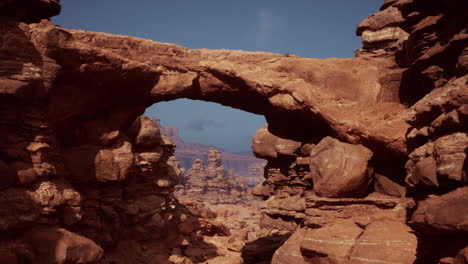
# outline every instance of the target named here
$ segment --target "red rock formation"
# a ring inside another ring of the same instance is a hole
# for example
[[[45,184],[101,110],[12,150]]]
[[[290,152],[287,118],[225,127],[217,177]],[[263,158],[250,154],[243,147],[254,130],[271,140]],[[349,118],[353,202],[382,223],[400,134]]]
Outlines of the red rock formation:
[[[222,165],[221,154],[218,150],[211,148],[208,154],[210,160],[206,169],[201,160],[196,159],[184,179],[183,183],[176,192],[176,197],[195,211],[202,211],[201,216],[203,216],[203,212],[213,212],[200,219],[196,219],[195,224],[188,225],[184,224],[182,230],[188,235],[198,229],[198,234],[202,235],[205,240],[214,243],[218,252],[225,252],[218,256],[212,254],[214,258],[206,263],[242,263],[241,251],[247,242],[257,239],[259,228],[260,212],[259,199],[247,193],[247,186],[242,182],[242,178],[234,173],[232,169],[227,173]],[[195,244],[190,250],[186,250],[178,258],[170,257],[177,263],[183,263],[187,258],[203,260],[210,255],[210,249],[206,249]],[[227,230],[224,233],[218,230]]]
[[[257,257],[267,262],[287,237],[297,230],[272,259],[286,263],[297,259],[297,254],[311,263],[414,263],[463,262],[466,258],[467,115],[468,87],[466,1],[386,0],[380,12],[364,20],[358,27],[364,46],[353,59],[308,59],[265,53],[218,50],[189,50],[175,45],[110,34],[63,29],[44,20],[36,24],[28,24],[57,13],[57,1],[10,1],[0,4],[1,25],[0,30],[0,177],[0,261],[38,263],[44,260],[71,262],[97,262],[103,255],[111,261],[128,263],[157,261],[161,263],[181,254],[202,261],[217,255],[209,245],[194,244],[185,233],[194,233],[197,216],[172,196],[180,174],[168,162],[174,147],[148,118],[140,117],[146,107],[156,102],[182,98],[208,100],[266,116],[269,125],[256,134],[252,146],[257,156],[269,160],[265,169],[266,181],[253,190],[267,200],[258,237],[240,249],[245,262],[252,262]],[[225,171],[219,167],[219,154],[213,154],[206,176],[226,186]],[[58,247],[54,252],[43,248],[42,238]],[[364,151],[344,151],[346,144],[358,145]],[[330,157],[343,161],[338,170],[329,163]],[[330,195],[325,184],[327,178],[336,189]],[[342,170],[347,177],[339,178],[333,172]],[[328,135],[337,144],[325,144]],[[58,231],[47,237],[44,232]]]
[[[266,161],[261,161],[259,162],[249,166],[248,171],[248,175],[245,179],[248,188],[250,189],[254,187],[258,184],[264,181],[264,170],[267,163]]]
[[[343,143],[330,137],[326,137],[320,141],[318,145],[313,148],[310,154],[309,168],[314,185],[313,189],[315,193],[321,196],[332,197],[358,197],[367,194],[370,182],[372,178],[372,169],[367,165],[372,156],[372,152],[363,146]]]
[[[183,184],[181,187],[182,194],[190,196],[195,199],[204,200],[214,204],[223,203],[233,204],[234,203],[239,203],[242,196],[247,191],[247,187],[240,176],[234,174],[233,170],[230,170],[229,175],[222,164],[221,156],[221,152],[211,147],[208,154],[208,165],[206,169],[202,160],[198,159],[194,160],[193,164],[186,176],[183,177]]]
[[[207,153],[212,146],[196,143],[185,142],[180,138],[177,127],[165,127],[160,124],[160,119],[153,117],[152,119],[158,126],[160,128],[161,134],[169,138],[171,142],[176,145],[175,155],[185,169],[189,169],[195,159],[201,159],[206,165],[208,162],[208,157]],[[231,153],[220,150],[222,159],[223,166],[227,168],[232,168],[235,172],[241,176],[248,176],[248,167],[262,160],[257,159],[250,153]]]

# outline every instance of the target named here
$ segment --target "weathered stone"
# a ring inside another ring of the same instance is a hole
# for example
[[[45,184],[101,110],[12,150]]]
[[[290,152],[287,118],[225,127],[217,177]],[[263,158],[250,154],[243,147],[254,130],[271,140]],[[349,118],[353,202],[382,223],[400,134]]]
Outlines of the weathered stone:
[[[161,134],[157,125],[149,118],[145,116],[140,116],[132,125],[130,129],[130,133],[134,136],[135,143],[137,147],[145,149],[157,146],[161,144]]]
[[[393,7],[389,7],[382,11],[372,15],[367,18],[360,23],[357,27],[356,34],[361,35],[363,31],[367,30],[376,31],[381,29],[387,27],[395,26],[405,21],[401,13],[397,8]]]
[[[99,181],[120,181],[124,180],[127,176],[130,168],[134,165],[134,156],[133,156],[131,144],[127,142],[122,142],[120,146],[110,149],[103,149],[98,152],[95,159],[96,175],[96,179]]]
[[[300,246],[302,254],[307,263],[315,263],[319,264],[334,263],[345,263],[347,262],[357,240],[362,234],[363,230],[352,221],[348,220],[342,220],[318,229],[308,229]]]
[[[425,200],[419,202],[416,210],[413,214],[410,223],[413,224],[416,229],[425,232],[434,232],[438,233],[449,232],[468,232],[468,210],[466,210],[468,202],[468,187],[465,186],[443,195],[439,196],[432,196]]]
[[[330,198],[317,196],[311,192],[306,192],[305,196],[306,200],[306,206],[304,224],[312,228],[324,226],[338,220],[349,219],[355,219],[356,222],[360,222],[363,219],[367,219],[366,221],[381,219],[393,219],[396,221],[404,221],[406,218],[406,211],[408,207],[408,200],[385,195],[375,192],[364,198]]]
[[[85,146],[68,150],[64,155],[67,166],[73,171],[73,178],[78,181],[91,181],[96,180],[104,182],[109,181],[123,181],[128,175],[129,171],[134,164],[134,155],[132,149],[132,145],[128,142],[124,141],[122,142],[118,142],[113,146],[106,148],[102,148],[91,146]]]
[[[468,137],[466,133],[456,133],[454,134],[445,136],[440,138],[435,141],[434,147],[436,154],[437,170],[437,174],[442,177],[447,178],[453,180],[462,181],[463,168],[465,160],[467,157],[465,150],[468,145]]]
[[[435,160],[431,157],[425,158],[417,162],[412,173],[413,174],[408,175],[411,177],[406,178],[406,182],[413,187],[418,185],[423,186],[439,186],[436,171],[437,166]]]
[[[326,137],[313,149],[310,155],[310,161],[309,165],[314,185],[314,190],[319,196],[334,197],[358,197],[366,194],[371,178],[368,166],[368,162],[372,156],[372,152],[363,146],[344,143],[330,137]]]
[[[252,150],[255,155],[259,158],[270,159],[274,159],[278,158],[278,155],[290,156],[294,156],[294,152],[301,146],[302,143],[291,140],[281,138],[274,135],[268,131],[268,127],[265,126],[256,131],[252,143]]]
[[[357,239],[350,255],[348,263],[353,264],[378,263],[393,263],[412,264],[416,259],[417,247],[418,245],[416,237],[411,229],[403,223],[385,220],[381,221],[375,221],[366,226],[362,235]]]
[[[406,191],[405,187],[399,184],[388,177],[385,177],[387,176],[376,173],[375,172],[375,177],[374,188],[377,192],[392,196],[400,197],[404,197],[406,193]]]
[[[366,30],[362,32],[362,40],[365,45],[369,45],[373,43],[384,42],[388,42],[395,41],[401,39],[405,39],[409,36],[408,35],[405,31],[398,27],[387,27],[389,28],[385,28],[378,30],[374,31]]]
[[[307,232],[307,228],[300,228],[293,233],[279,249],[275,251],[271,263],[274,264],[294,263],[297,264],[306,264],[300,248],[301,245]]]
[[[468,88],[466,88],[466,83],[468,79],[468,76],[462,76],[462,77],[449,81],[444,87],[443,89],[438,89],[434,90],[416,103],[411,108],[406,119],[411,124],[415,126],[421,126],[421,124],[429,125],[438,117],[445,112],[449,112],[455,108],[460,108],[464,105],[468,104]]]

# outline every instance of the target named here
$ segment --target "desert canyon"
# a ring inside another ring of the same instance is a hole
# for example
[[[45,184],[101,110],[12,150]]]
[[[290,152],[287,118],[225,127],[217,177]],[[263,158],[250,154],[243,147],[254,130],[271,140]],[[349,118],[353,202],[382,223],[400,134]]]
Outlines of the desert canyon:
[[[51,23],[50,18],[61,12],[60,0],[1,0],[0,5],[0,263],[12,264],[47,263],[154,264],[267,264],[468,264],[468,0],[384,0],[380,9],[357,25],[356,34],[361,37],[363,45],[351,59],[317,59],[260,52],[203,49],[191,50],[180,46],[132,37],[64,28]],[[255,185],[243,182],[222,165],[221,152],[208,148],[207,160],[196,159],[185,169],[174,155],[178,142],[171,142],[154,119],[144,116],[145,109],[153,104],[180,98],[209,101],[265,116],[268,125],[258,129],[252,141],[252,153],[266,163],[250,169],[255,174],[261,173],[264,179]]]

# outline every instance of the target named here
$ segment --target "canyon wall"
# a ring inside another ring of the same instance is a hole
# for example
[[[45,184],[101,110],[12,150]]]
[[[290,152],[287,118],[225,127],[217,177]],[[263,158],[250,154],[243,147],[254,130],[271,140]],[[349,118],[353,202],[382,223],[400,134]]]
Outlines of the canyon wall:
[[[176,45],[123,36],[61,28],[45,20],[61,11],[56,0],[3,1],[0,5],[0,191],[0,263],[135,263],[137,258],[142,263],[173,263],[169,257],[187,252],[191,235],[197,227],[197,218],[172,195],[180,173],[173,165],[173,145],[148,118],[142,116],[146,107],[158,102],[184,98],[211,101],[265,116],[269,125],[259,129],[253,139],[252,148],[256,156],[267,160],[264,182],[254,188],[254,193],[265,198],[261,226],[265,235],[245,245],[242,250],[244,263],[451,263],[467,263],[467,192],[468,62],[467,1],[386,0],[380,11],[358,24],[357,33],[363,39],[363,48],[351,59],[313,59],[267,53],[204,49],[190,50]]]

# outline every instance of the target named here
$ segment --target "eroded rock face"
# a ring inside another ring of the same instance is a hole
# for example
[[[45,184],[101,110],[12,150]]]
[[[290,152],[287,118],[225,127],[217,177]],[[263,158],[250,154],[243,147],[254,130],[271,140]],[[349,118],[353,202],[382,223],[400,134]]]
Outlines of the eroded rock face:
[[[343,143],[330,137],[326,137],[320,141],[318,145],[314,147],[310,154],[310,158],[309,165],[314,186],[314,192],[321,196],[332,197],[358,197],[366,194],[372,177],[372,168],[368,168],[368,163],[372,156],[372,152],[366,148],[362,146]]]
[[[464,233],[468,232],[468,224],[466,220],[468,217],[466,208],[468,200],[468,188],[466,186],[440,196],[435,196],[419,202],[417,209],[412,216],[411,223],[415,225],[415,227],[431,232],[445,232]]]
[[[301,145],[302,143],[291,140],[281,138],[274,135],[269,131],[267,125],[257,130],[257,131],[252,142],[252,150],[258,158],[269,159],[276,159],[280,156],[295,156],[295,153]]]
[[[261,161],[249,166],[248,171],[248,175],[245,180],[247,185],[249,188],[253,188],[258,184],[263,182],[264,180],[264,170],[266,163],[267,162]]]
[[[208,165],[206,169],[201,159],[195,159],[192,166],[189,170],[186,176],[184,176],[179,192],[180,195],[184,195],[191,196],[195,199],[202,199],[215,204],[233,204],[241,202],[243,194],[247,192],[247,186],[241,177],[235,174],[232,169],[227,173],[221,161],[221,151],[210,147],[208,155]]]
[[[59,80],[54,85],[67,89],[53,89],[53,95],[49,112],[52,119],[56,120],[59,130],[75,129],[67,126],[68,120],[93,114],[97,109],[112,110],[120,106],[122,112],[134,115],[148,105],[163,100],[184,97],[213,101],[252,112],[266,115],[270,129],[283,138],[306,139],[332,132],[346,142],[361,143],[372,149],[379,142],[384,145],[395,155],[405,155],[405,149],[402,142],[407,127],[399,112],[404,109],[395,99],[388,102],[378,96],[389,88],[376,77],[386,74],[387,61],[358,59],[335,59],[323,60],[292,58],[274,54],[199,50],[191,51],[175,45],[163,44],[134,38],[114,36],[108,34],[66,30],[44,23],[18,28],[13,25],[18,35],[28,36],[30,31],[35,42],[42,43],[40,50],[31,50],[38,62],[26,70],[35,71],[43,55],[49,59],[47,66],[52,68],[47,80]],[[97,58],[103,56],[113,62],[111,68],[104,68]],[[133,43],[124,50],[115,49],[116,43]],[[98,84],[89,81],[100,75],[102,89],[94,86]],[[11,82],[9,91],[20,87],[21,83]],[[76,96],[83,99],[79,102],[71,102],[67,99]],[[284,129],[283,122],[289,123],[296,129]],[[270,88],[273,79],[282,89]],[[236,93],[250,99],[241,103]],[[225,55],[226,59],[221,63],[214,58]],[[135,83],[139,83],[138,89],[128,88]],[[341,89],[341,83],[346,83],[350,87]],[[362,137],[379,133],[380,137]],[[48,82],[45,91],[52,91]],[[98,96],[93,93],[98,90],[103,94]],[[367,122],[374,122],[375,126],[367,126]],[[225,97],[218,95],[229,90]],[[259,65],[253,72],[251,65]],[[83,91],[74,87],[87,87]],[[29,41],[29,37],[23,37],[25,42]],[[103,95],[112,94],[113,99]],[[234,69],[229,69],[230,65],[236,65]],[[86,56],[87,63],[81,63]],[[265,74],[255,74],[261,70]],[[118,79],[125,74],[126,79]],[[104,87],[113,87],[111,91]]]
[[[64,29],[44,20],[36,24],[25,24],[55,15],[60,9],[57,1],[5,1],[0,4],[1,25],[0,30],[0,179],[1,242],[0,261],[12,263],[52,254],[46,250],[36,253],[30,244],[37,239],[11,237],[11,233],[55,228],[65,240],[53,237],[48,240],[61,247],[51,259],[72,262],[95,262],[105,254],[111,260],[132,263],[137,259],[163,263],[171,258],[190,263],[186,256],[191,255],[197,262],[216,255],[210,247],[198,241],[198,247],[191,246],[187,234],[196,230],[197,217],[178,202],[173,193],[181,173],[168,162],[175,148],[146,117],[140,117],[146,107],[154,103],[181,98],[207,100],[266,116],[268,127],[261,128],[254,138],[253,149],[257,156],[267,159],[264,182],[255,188],[254,193],[267,199],[258,239],[245,243],[246,260],[250,262],[257,251],[266,262],[287,237],[292,237],[274,257],[275,262],[301,258],[287,252],[299,253],[304,261],[364,263],[369,260],[380,263],[436,263],[442,258],[464,263],[466,243],[458,237],[466,232],[466,208],[467,158],[467,70],[466,1],[391,0],[384,3],[380,12],[362,22],[358,27],[364,46],[353,59],[308,59],[265,53],[218,50],[191,50],[175,45],[110,34]],[[229,180],[218,161],[219,155],[213,152],[205,174],[219,186],[229,186]],[[448,252],[439,247],[428,250],[424,245],[439,238],[435,234],[455,242]],[[220,233],[221,226],[206,221],[198,231]],[[338,246],[332,230],[338,230],[340,239],[347,242]],[[368,172],[370,163],[376,175],[372,186]],[[194,190],[206,188],[200,182],[192,184]],[[218,194],[219,188],[213,185],[210,191]],[[415,233],[405,224],[409,219]]]
[[[298,263],[357,263],[391,261],[398,263],[413,263],[416,258],[417,241],[411,229],[404,224],[404,201],[376,194],[363,199],[349,198],[322,198],[312,195],[306,197],[306,227],[301,238],[295,241],[295,248],[300,251],[304,262]],[[283,252],[281,248],[277,252],[278,256]],[[295,239],[294,234],[289,240]],[[283,247],[288,245],[288,240]]]
[[[350,255],[350,263],[354,263],[358,264],[372,262],[380,262],[385,261],[399,263],[413,263],[416,259],[417,240],[411,229],[403,223],[382,220],[384,221],[375,221],[366,226],[362,235],[357,239],[356,244]]]

